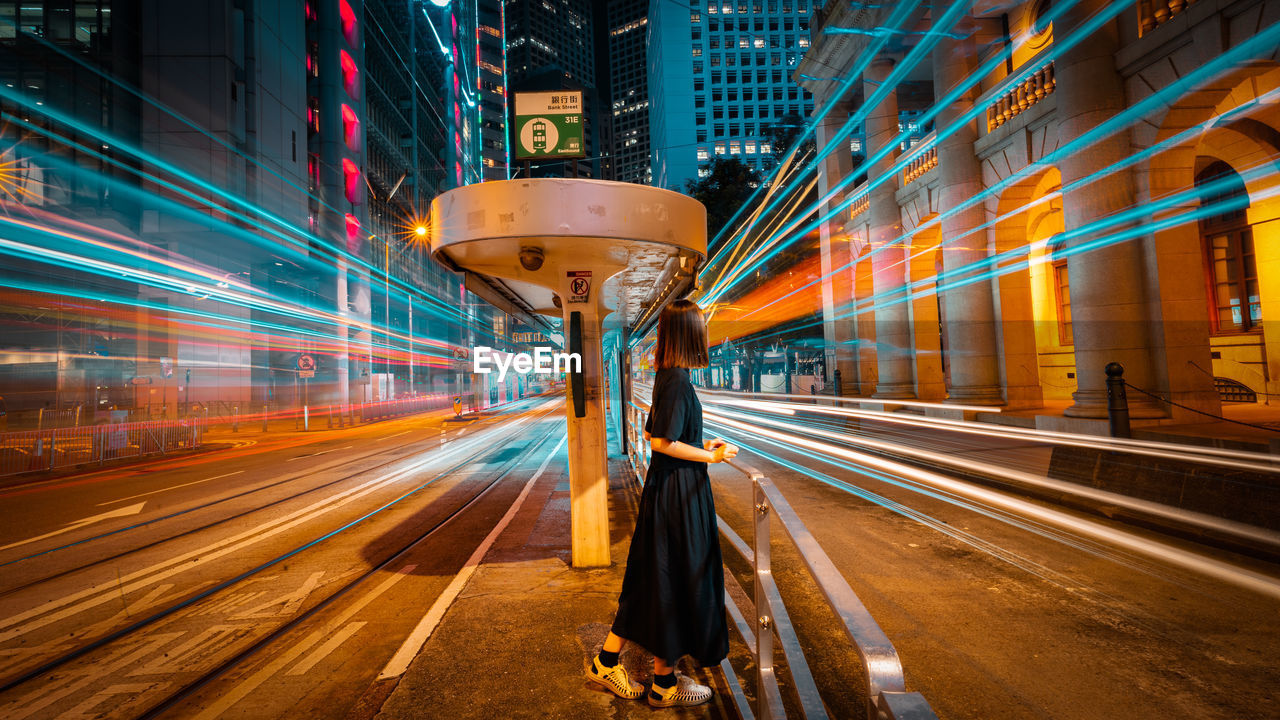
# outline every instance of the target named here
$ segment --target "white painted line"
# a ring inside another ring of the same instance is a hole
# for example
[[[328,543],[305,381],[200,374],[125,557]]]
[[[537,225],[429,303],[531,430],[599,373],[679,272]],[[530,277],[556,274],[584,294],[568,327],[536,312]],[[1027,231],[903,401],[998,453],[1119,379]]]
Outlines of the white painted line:
[[[213,477],[174,486],[115,500],[99,503],[98,506],[104,506],[142,497],[152,495],[170,490],[202,483],[235,475],[245,472],[241,470]]]
[[[465,587],[484,557],[521,507],[536,481],[566,442],[567,437],[562,437],[560,441],[544,460],[536,472],[526,483],[517,499],[466,562],[460,571],[433,604],[429,610],[378,676],[378,681],[398,677],[403,674],[425,644],[449,607]]]
[[[0,628],[11,628],[0,633],[0,644],[35,630],[106,603],[165,579],[245,549],[266,539],[312,520],[405,478],[432,464],[440,463],[468,452],[484,443],[486,438],[482,434],[469,443],[460,443],[398,470],[386,474],[240,533],[125,575],[46,602],[22,612],[0,619]],[[521,420],[504,427],[510,433],[525,421]]]
[[[329,655],[343,643],[368,623],[360,621],[349,624],[333,635],[312,654],[285,674],[291,676],[299,676],[304,674]]]
[[[213,720],[249,695],[265,682],[302,655],[312,647],[332,634],[358,612],[379,596],[416,569],[417,565],[407,565],[385,580],[381,584],[323,627],[317,630],[245,680],[230,691],[221,695],[196,716],[194,720]]]
[[[133,515],[140,513],[146,501],[133,505],[86,518],[70,523],[61,529],[23,540],[0,547],[0,551],[6,550],[42,540],[79,529],[91,524],[112,518]]]
[[[377,442],[382,440],[389,439],[401,436],[407,434],[412,431],[407,430],[402,432],[388,436],[382,437],[375,440]]]
[[[286,462],[292,462],[293,460],[310,458],[336,451],[349,449],[355,446],[350,445],[344,447],[325,450],[306,455],[296,456],[285,461]]]

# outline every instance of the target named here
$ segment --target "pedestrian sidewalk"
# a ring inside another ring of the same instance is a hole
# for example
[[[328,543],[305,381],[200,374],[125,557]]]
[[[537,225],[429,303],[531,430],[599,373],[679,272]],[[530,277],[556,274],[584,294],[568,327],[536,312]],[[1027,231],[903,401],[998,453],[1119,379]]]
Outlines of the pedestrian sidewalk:
[[[610,458],[611,567],[578,571],[570,566],[570,506],[567,469],[563,462],[552,464],[535,484],[528,497],[384,703],[376,717],[387,720],[447,717],[451,720],[490,720],[494,718],[653,718],[655,713],[681,718],[737,718],[732,699],[718,671],[695,670],[685,658],[680,669],[717,692],[709,705],[680,710],[653,710],[642,700],[622,700],[585,679],[583,674],[592,656],[600,649],[615,612],[640,493],[624,457]],[[634,680],[649,685],[652,657],[628,642],[621,657]]]

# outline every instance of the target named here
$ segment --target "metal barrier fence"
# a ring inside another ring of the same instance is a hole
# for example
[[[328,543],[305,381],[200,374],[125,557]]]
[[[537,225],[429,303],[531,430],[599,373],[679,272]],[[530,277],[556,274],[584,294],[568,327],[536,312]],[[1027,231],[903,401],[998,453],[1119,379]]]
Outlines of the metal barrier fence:
[[[108,461],[199,447],[205,425],[199,418],[150,422],[120,423],[4,433],[0,434],[0,476],[35,471],[44,471],[95,463],[102,464]]]
[[[718,516],[717,522],[722,535],[751,568],[754,576],[752,623],[746,619],[748,615],[726,592],[726,612],[755,659],[757,692],[754,707],[747,699],[732,665],[725,659],[720,666],[744,720],[773,720],[787,717],[774,663],[775,637],[789,668],[801,712],[804,718],[828,718],[827,713],[771,570],[771,517],[776,518],[795,548],[834,614],[839,618],[862,663],[866,676],[867,717],[871,720],[936,720],[936,716],[922,694],[906,691],[902,665],[895,648],[779,490],[756,469],[734,461],[727,464],[751,480],[753,491],[753,538],[750,547]],[[643,436],[645,405],[627,402],[626,433],[628,457],[642,484],[652,453]]]
[[[378,403],[368,403],[360,405],[360,416],[363,422],[388,419],[418,412],[449,407],[451,403],[451,397],[447,395],[432,395],[417,398],[387,401]]]

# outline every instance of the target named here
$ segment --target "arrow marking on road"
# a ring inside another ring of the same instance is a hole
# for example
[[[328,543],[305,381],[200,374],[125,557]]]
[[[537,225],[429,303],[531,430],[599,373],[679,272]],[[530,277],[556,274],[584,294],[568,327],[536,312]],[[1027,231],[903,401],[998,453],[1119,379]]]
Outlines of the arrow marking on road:
[[[55,531],[0,547],[0,551],[6,550],[42,540],[76,530],[101,521],[119,517],[123,517],[140,513],[145,505],[146,501],[72,522],[63,528]]]

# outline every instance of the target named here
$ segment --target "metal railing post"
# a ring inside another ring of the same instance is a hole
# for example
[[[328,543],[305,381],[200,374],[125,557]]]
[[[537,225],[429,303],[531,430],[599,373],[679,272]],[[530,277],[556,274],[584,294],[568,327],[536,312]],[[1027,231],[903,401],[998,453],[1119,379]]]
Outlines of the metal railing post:
[[[1125,382],[1123,377],[1124,367],[1120,362],[1111,362],[1105,366],[1108,406],[1109,429],[1111,437],[1130,438],[1131,434]]]
[[[755,562],[754,583],[754,601],[758,617],[754,625],[757,672],[757,691],[761,700],[759,704],[758,717],[765,720],[785,717],[785,712],[774,706],[773,697],[777,690],[773,654],[773,611],[765,585],[765,578],[771,575],[771,557],[769,517],[769,504],[758,482],[753,482],[753,553]]]

